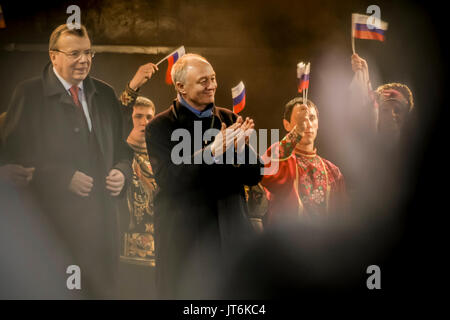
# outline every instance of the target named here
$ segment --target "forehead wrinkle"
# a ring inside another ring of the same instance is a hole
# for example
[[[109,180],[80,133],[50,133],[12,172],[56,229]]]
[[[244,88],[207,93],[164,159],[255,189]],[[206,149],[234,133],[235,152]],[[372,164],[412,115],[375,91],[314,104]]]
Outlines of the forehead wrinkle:
[[[74,50],[80,50],[81,45],[82,47],[82,42],[86,42],[87,45],[88,43],[88,48],[81,48],[83,50],[87,50],[91,48],[91,43],[89,37],[80,37],[75,35],[69,34],[62,34],[56,43],[54,47],[61,48],[61,44],[65,44],[67,50],[73,51]]]
[[[186,79],[190,78],[193,81],[197,81],[203,78],[207,78],[213,76],[215,76],[215,73],[212,67],[209,63],[205,63],[201,65],[188,65],[186,68]],[[209,66],[210,70],[207,70]]]

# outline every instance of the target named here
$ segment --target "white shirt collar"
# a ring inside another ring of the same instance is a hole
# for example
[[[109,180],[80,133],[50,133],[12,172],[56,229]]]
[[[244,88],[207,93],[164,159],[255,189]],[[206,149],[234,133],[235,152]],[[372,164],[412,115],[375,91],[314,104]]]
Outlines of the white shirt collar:
[[[60,81],[63,85],[66,90],[69,91],[69,90],[72,86],[72,85],[59,75],[55,68],[53,66],[53,70],[56,76]],[[82,81],[77,85],[79,88],[79,89],[83,90],[83,81]]]

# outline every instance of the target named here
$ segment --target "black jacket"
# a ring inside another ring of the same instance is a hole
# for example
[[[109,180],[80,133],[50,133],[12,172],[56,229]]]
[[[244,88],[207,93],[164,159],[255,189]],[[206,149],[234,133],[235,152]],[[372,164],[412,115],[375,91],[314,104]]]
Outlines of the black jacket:
[[[243,244],[244,239],[249,236],[252,231],[246,216],[247,208],[245,200],[244,185],[256,185],[261,179],[260,170],[262,166],[258,156],[257,164],[193,164],[194,155],[199,152],[209,152],[210,144],[194,144],[194,121],[202,121],[202,134],[212,126],[212,118],[199,118],[176,100],[171,107],[159,114],[146,126],[146,138],[148,154],[160,190],[155,199],[155,240],[157,280],[161,298],[192,297],[188,292],[191,288],[183,287],[182,278],[194,279],[209,267],[214,268],[210,263],[221,261],[233,254],[236,248]],[[177,129],[184,129],[191,134],[190,149],[191,164],[174,164],[171,158],[172,149],[182,141],[171,141],[172,132]],[[226,109],[213,106],[214,129],[220,129],[222,121],[228,126],[236,121],[237,115]],[[250,151],[247,145],[246,149],[247,157]],[[196,255],[202,259],[196,261]]]
[[[52,70],[52,65],[48,64],[45,68],[42,76],[25,81],[18,85],[13,94],[7,113],[3,134],[4,142],[1,157],[3,163],[14,163],[36,168],[30,186],[38,202],[60,230],[62,238],[66,239],[74,252],[95,247],[97,243],[105,243],[109,246],[117,239],[117,212],[116,199],[105,190],[105,177],[112,168],[118,169],[124,174],[127,182],[131,177],[131,163],[133,154],[122,136],[122,119],[120,105],[112,87],[101,81],[88,76],[83,82],[84,89],[92,124],[92,134],[89,133],[86,120]],[[82,198],[68,190],[72,175],[78,170],[94,177],[94,190],[88,198]],[[92,142],[95,146],[94,153],[87,142]],[[95,250],[103,251],[100,245]]]
[[[1,156],[3,162],[13,162],[22,164],[26,166],[38,165],[35,175],[36,179],[47,180],[58,187],[64,187],[68,185],[74,172],[82,166],[85,156],[78,151],[83,149],[84,140],[80,136],[80,128],[74,110],[74,104],[71,98],[52,70],[52,64],[47,64],[42,76],[27,80],[18,85],[13,94],[7,113],[3,131],[4,139],[4,150]],[[93,127],[107,170],[114,168],[121,170],[127,178],[131,176],[131,162],[133,154],[122,137],[122,117],[120,111],[120,105],[112,87],[102,81],[88,76],[83,82],[86,93],[88,106]]]

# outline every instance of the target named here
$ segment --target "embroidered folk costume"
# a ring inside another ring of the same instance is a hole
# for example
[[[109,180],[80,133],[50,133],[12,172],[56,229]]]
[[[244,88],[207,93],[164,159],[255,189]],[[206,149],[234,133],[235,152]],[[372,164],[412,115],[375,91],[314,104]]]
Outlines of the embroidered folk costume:
[[[124,233],[124,254],[126,258],[147,263],[154,266],[154,238],[153,215],[153,201],[157,188],[153,175],[152,169],[149,161],[145,146],[139,146],[127,141],[134,152],[134,157],[132,166],[133,172],[132,181],[127,193],[127,201],[130,217],[129,232]]]
[[[310,153],[303,151],[296,147],[301,138],[294,129],[280,141],[271,146],[265,154],[266,167],[270,167],[272,161],[279,161],[278,171],[272,175],[265,175],[260,183],[265,187],[269,201],[269,209],[266,222],[269,224],[283,217],[293,217],[297,216],[304,217],[322,216],[335,213],[341,209],[345,198],[346,191],[344,178],[338,167],[318,155],[316,151]]]
[[[128,263],[155,266],[154,229],[153,215],[154,209],[153,207],[154,197],[157,191],[157,187],[150,162],[147,153],[146,144],[133,141],[128,136],[127,143],[134,152],[132,167],[132,180],[127,191],[126,202],[129,214],[129,222],[126,227],[128,227],[123,233],[123,248],[121,254],[121,260]],[[133,90],[127,85],[120,98],[123,107],[124,115],[124,119],[130,120],[133,112],[133,107],[138,96],[138,92]]]

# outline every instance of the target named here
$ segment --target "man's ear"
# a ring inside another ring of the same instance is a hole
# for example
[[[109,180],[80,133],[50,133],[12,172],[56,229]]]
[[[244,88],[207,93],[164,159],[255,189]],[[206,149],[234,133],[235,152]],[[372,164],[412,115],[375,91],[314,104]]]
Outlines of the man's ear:
[[[283,123],[284,127],[287,132],[290,132],[292,129],[290,122],[289,122],[285,119],[283,119]]]
[[[54,51],[49,51],[49,56],[52,63],[54,66],[54,63],[56,59],[56,52]]]
[[[185,94],[186,92],[184,84],[178,81],[177,81],[175,86],[177,90],[175,90],[181,94]]]

